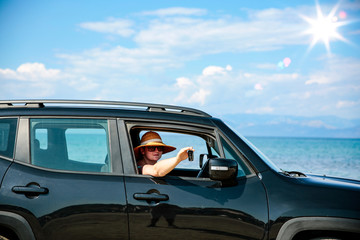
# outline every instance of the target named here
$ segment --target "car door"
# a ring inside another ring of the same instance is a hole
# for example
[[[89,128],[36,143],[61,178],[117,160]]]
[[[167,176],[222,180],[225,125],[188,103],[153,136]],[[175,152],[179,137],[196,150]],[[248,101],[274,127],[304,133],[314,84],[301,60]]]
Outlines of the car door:
[[[171,128],[171,126],[159,123],[155,125],[130,123],[126,129],[132,142],[130,145],[136,145],[136,134],[149,130],[158,131],[166,144],[174,146],[179,149],[185,146],[193,146],[195,150],[194,155],[196,160],[192,162],[184,161],[171,173],[165,177],[159,178],[136,174],[136,167],[133,173],[129,167],[125,176],[129,216],[129,223],[130,239],[259,239],[263,239],[267,220],[267,204],[265,192],[262,184],[258,177],[249,169],[245,169],[245,163],[239,163],[239,173],[236,184],[229,186],[223,186],[221,182],[211,180],[206,177],[195,177],[200,169],[199,163],[200,157],[215,155],[231,158],[237,160],[241,159],[230,155],[236,153],[234,149],[223,149],[221,138],[214,129],[207,129],[185,126]],[[166,136],[170,130],[181,137],[172,140]],[[134,159],[124,159],[124,166],[126,161],[134,163]],[[165,155],[162,159],[169,157]]]
[[[1,190],[0,200],[2,209],[15,212],[23,216],[29,223],[37,239],[128,239],[128,229],[124,183],[120,161],[119,144],[117,133],[116,121],[112,119],[48,118],[29,118],[23,117],[20,121],[15,160],[5,176]]]

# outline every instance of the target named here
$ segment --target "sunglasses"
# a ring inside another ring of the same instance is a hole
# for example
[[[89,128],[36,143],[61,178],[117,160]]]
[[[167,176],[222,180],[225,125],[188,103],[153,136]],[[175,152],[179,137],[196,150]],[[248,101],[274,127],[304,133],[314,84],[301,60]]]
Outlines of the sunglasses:
[[[148,146],[146,147],[149,152],[154,152],[156,148],[159,152],[163,152],[164,151],[164,147],[162,146]]]

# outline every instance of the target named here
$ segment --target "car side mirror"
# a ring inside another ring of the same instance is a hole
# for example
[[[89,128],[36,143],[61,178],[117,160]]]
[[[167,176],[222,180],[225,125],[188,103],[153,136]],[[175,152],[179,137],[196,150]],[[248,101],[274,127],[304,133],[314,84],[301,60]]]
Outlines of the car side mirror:
[[[228,184],[232,185],[237,182],[236,181],[238,170],[238,165],[236,161],[232,159],[216,158],[212,159],[209,159],[209,173],[210,179],[220,181],[226,184]]]
[[[204,160],[205,157],[205,163],[208,159],[213,158],[217,158],[218,156],[210,154],[200,154],[199,163],[200,170],[203,166]]]

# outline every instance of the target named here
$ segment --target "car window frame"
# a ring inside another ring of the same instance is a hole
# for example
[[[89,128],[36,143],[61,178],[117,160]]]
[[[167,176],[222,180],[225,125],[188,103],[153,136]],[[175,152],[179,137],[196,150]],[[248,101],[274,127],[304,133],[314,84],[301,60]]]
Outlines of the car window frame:
[[[19,118],[20,117],[14,116],[8,116],[4,117],[0,117],[0,120],[5,119],[10,121],[12,119],[16,121],[15,123],[15,127],[14,132],[15,132],[13,137],[12,156],[6,156],[1,154],[0,157],[1,159],[5,159],[11,161],[15,158],[16,148],[16,144],[18,132]],[[10,140],[12,140],[10,135],[9,136]],[[10,133],[11,135],[11,129],[9,129],[10,131],[9,135]]]
[[[165,131],[185,133],[195,135],[194,132],[202,133],[201,136],[206,134],[210,135],[214,135],[214,131],[215,129],[210,126],[206,126],[195,124],[182,123],[164,121],[148,120],[144,121],[131,119],[132,120],[123,120],[124,127],[122,136],[125,133],[127,136],[128,144],[128,152],[130,153],[126,158],[123,156],[126,162],[123,162],[124,166],[124,174],[127,174],[141,176],[147,176],[145,175],[138,174],[136,163],[130,131],[135,127],[141,129]],[[130,159],[128,161],[125,159]]]
[[[118,130],[116,118],[112,117],[99,117],[95,116],[91,117],[83,116],[45,116],[41,115],[41,116],[35,115],[37,116],[23,116],[19,118],[18,125],[18,136],[16,140],[15,147],[14,161],[23,164],[30,166],[34,168],[44,169],[48,171],[60,172],[73,173],[90,174],[105,175],[118,175],[123,174],[122,161],[119,147],[119,143]],[[102,119],[107,121],[108,127],[108,136],[109,150],[112,172],[98,172],[80,171],[64,170],[48,168],[34,165],[31,163],[30,136],[30,119]]]
[[[123,131],[127,136],[127,144],[129,147],[128,151],[130,154],[126,157],[128,158],[122,157],[127,162],[123,162],[124,166],[124,175],[132,175],[152,177],[152,176],[138,174],[136,163],[136,161],[133,150],[133,147],[130,130],[135,127],[141,129],[147,130],[162,131],[168,131],[173,132],[186,133],[191,135],[209,135],[214,138],[219,148],[219,153],[221,158],[225,158],[224,147],[221,141],[223,138],[238,155],[240,159],[250,172],[251,173],[242,177],[247,177],[255,175],[255,173],[251,166],[250,167],[246,158],[223,134],[221,134],[217,127],[213,126],[187,123],[179,122],[175,122],[148,120],[144,121],[136,120],[121,120],[125,128]],[[190,178],[194,177],[179,176],[179,177]],[[200,133],[198,134],[194,134],[194,132]],[[167,177],[173,177],[171,176],[164,176]],[[237,164],[241,165],[240,163]]]
[[[249,172],[247,175],[244,171],[245,175],[241,177],[252,176],[256,175],[255,174],[255,172],[252,166],[250,166],[249,161],[239,149],[232,144],[232,142],[223,135],[221,134],[219,134],[222,147],[223,150],[225,147],[223,143],[222,144],[222,140],[226,142],[226,143],[232,150],[240,159],[239,158],[239,162],[237,159],[233,159],[238,162],[238,163],[242,169],[246,168]],[[226,159],[226,155],[224,152],[224,156]],[[243,164],[239,163],[240,160]]]

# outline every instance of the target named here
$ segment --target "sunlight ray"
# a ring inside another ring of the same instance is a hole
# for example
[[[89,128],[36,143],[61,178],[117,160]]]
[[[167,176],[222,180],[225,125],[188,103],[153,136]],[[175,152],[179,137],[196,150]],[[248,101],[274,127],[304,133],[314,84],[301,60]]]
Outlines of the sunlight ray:
[[[322,42],[325,46],[327,53],[331,55],[330,42],[334,40],[340,40],[348,43],[348,40],[344,37],[337,31],[339,27],[346,25],[349,22],[343,21],[339,21],[339,18],[335,15],[339,8],[339,4],[337,4],[333,7],[328,15],[324,15],[323,11],[318,3],[316,3],[316,14],[317,14],[316,18],[311,18],[307,16],[301,16],[306,22],[310,24],[310,28],[303,33],[312,36],[312,40],[309,46],[308,51],[310,51],[318,42]],[[344,12],[343,13],[344,16]]]

